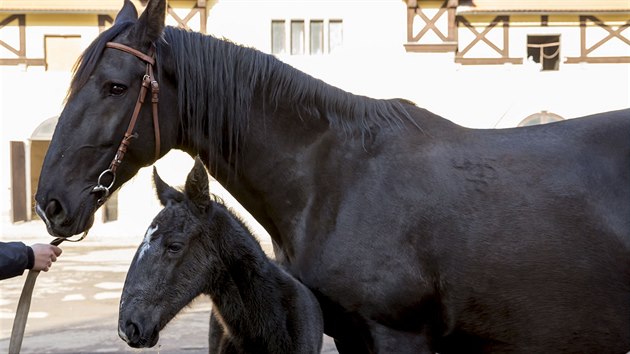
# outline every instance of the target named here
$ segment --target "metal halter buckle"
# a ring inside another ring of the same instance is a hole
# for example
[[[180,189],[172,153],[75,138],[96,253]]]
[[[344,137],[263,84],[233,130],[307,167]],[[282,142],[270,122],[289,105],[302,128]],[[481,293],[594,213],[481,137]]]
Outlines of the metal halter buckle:
[[[116,176],[114,172],[110,169],[105,169],[99,176],[97,181],[97,185],[92,189],[91,193],[104,193],[102,197],[98,201],[99,205],[100,204],[104,203],[110,194],[110,190],[113,186],[116,180]],[[102,184],[102,178],[111,173],[112,180],[108,187]]]

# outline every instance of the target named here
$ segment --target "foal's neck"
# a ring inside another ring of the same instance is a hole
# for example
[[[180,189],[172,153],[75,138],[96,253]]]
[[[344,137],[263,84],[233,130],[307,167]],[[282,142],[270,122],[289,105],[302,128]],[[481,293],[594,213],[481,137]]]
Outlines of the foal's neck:
[[[211,298],[221,316],[227,325],[237,329],[246,337],[249,328],[253,331],[252,323],[266,323],[258,320],[269,316],[270,309],[277,308],[276,302],[281,302],[280,296],[271,293],[280,288],[278,284],[284,280],[283,271],[268,258],[258,242],[245,225],[225,208],[221,206],[216,208],[211,222],[208,226],[209,238],[213,244],[216,254],[220,261],[211,263],[220,264],[217,269],[209,270],[212,274],[206,292]]]

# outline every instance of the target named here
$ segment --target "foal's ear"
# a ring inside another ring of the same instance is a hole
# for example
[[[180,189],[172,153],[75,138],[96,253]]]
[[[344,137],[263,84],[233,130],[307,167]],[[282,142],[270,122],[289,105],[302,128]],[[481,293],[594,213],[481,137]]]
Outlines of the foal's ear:
[[[183,194],[163,181],[159,175],[156,168],[153,166],[153,178],[157,196],[163,206],[166,206],[171,203],[176,202],[180,202],[184,199]]]
[[[211,205],[211,198],[209,192],[209,180],[207,171],[200,158],[196,157],[194,166],[188,175],[185,186],[185,194],[195,205],[201,212],[206,212]]]
[[[122,8],[116,16],[115,23],[118,24],[125,22],[135,22],[138,18],[138,14],[136,8],[130,0],[125,0]]]

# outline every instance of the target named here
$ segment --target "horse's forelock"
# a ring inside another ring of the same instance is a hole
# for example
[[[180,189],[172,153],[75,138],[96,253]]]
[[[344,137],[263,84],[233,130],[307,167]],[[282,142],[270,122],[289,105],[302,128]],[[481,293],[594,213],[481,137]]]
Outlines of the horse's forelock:
[[[106,43],[111,41],[132,25],[135,23],[130,21],[128,22],[116,23],[110,28],[99,35],[88,47],[81,55],[78,59],[73,68],[73,76],[70,87],[67,94],[67,100],[71,99],[86,83],[94,70],[104,50]]]

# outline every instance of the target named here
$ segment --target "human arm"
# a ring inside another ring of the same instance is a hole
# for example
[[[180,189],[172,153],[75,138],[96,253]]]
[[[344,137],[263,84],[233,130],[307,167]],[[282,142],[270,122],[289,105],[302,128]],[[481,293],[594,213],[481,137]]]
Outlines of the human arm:
[[[21,242],[0,242],[0,279],[5,279],[17,276],[23,274],[24,270],[32,267],[35,259],[33,250],[28,246]]]
[[[59,247],[48,244],[35,244],[30,247],[21,242],[0,242],[0,280],[22,275],[25,269],[31,269],[39,271],[48,271],[53,262],[55,261],[62,251]]]
[[[48,271],[52,265],[52,262],[56,261],[58,256],[61,255],[62,251],[59,247],[49,244],[35,244],[31,246],[34,254],[34,262],[31,268],[38,271]]]

